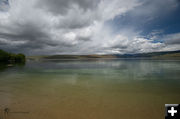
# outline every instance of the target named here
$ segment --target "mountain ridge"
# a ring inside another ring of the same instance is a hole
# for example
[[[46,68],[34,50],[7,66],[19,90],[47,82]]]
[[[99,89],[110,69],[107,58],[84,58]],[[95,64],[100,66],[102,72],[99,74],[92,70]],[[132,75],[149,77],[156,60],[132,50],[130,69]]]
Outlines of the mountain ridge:
[[[27,57],[27,59],[32,60],[36,59],[39,60],[37,59],[48,60],[52,60],[69,59],[94,59],[103,58],[107,59],[108,58],[113,58],[111,59],[116,58],[145,58],[160,59],[158,58],[167,59],[180,59],[180,50],[176,50],[178,51],[169,51],[157,52],[143,53],[127,54],[115,54],[99,55],[94,54],[90,55],[55,55],[39,56],[31,56]]]

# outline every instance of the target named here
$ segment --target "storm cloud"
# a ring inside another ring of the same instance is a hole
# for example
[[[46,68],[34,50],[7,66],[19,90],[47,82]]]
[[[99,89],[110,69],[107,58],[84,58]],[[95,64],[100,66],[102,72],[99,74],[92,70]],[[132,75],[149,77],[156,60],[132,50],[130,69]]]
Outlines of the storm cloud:
[[[145,37],[141,34],[144,29],[136,29],[140,27],[136,24],[142,25],[145,24],[154,19],[163,11],[165,11],[162,16],[167,16],[179,7],[179,2],[175,0],[166,0],[162,2],[162,0],[125,0],[111,0],[113,1],[105,0],[27,0],[29,1],[21,0],[0,0],[0,48],[9,51],[26,53],[27,55],[50,54],[100,54],[123,53],[151,52],[155,51],[170,50],[178,49],[180,36],[176,34],[175,40],[171,41],[172,34],[163,34],[163,36],[159,36],[159,34],[149,35],[151,37]],[[116,29],[110,21],[114,23],[115,18],[121,23],[117,25],[118,29]],[[136,19],[123,23],[123,18],[128,16],[129,20],[136,17]],[[157,38],[161,39],[165,42],[154,42]],[[167,6],[167,9],[158,6]],[[153,34],[153,31],[149,33]],[[139,20],[142,19],[142,22]]]

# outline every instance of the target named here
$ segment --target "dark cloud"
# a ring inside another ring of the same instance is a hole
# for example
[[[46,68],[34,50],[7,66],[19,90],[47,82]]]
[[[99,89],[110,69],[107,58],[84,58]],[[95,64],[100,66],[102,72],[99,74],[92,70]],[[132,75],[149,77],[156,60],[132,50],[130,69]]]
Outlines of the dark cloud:
[[[175,45],[180,44],[180,33],[174,33],[176,34],[165,35],[163,38],[163,42],[168,45]]]
[[[164,42],[167,44],[180,44],[180,38],[176,39],[169,39]]]
[[[101,0],[39,0],[37,6],[37,7],[41,7],[45,9],[49,12],[53,13],[54,14],[59,14],[59,13],[64,15],[70,10],[68,9],[72,9],[74,7],[78,7],[80,9],[84,10],[84,11],[96,9],[97,6],[100,1]]]
[[[0,48],[15,52],[22,52],[29,55],[40,54],[76,54],[115,53],[146,52],[163,50],[172,49],[171,44],[179,44],[179,36],[172,35],[168,35],[166,39],[163,38],[164,42],[153,42],[152,39],[160,34],[154,34],[154,29],[152,35],[145,37],[141,35],[142,30],[140,26],[147,24],[152,20],[163,14],[166,18],[166,15],[171,13],[178,7],[177,3],[180,4],[175,0],[164,0],[166,1],[158,0],[111,0],[113,1],[105,0],[29,0],[28,2],[24,0],[10,0],[9,3],[5,0],[0,0]],[[119,22],[112,27],[112,23],[117,23],[118,20]],[[109,25],[105,23],[112,21]],[[117,31],[114,34],[113,30]],[[116,26],[119,30],[115,29]]]

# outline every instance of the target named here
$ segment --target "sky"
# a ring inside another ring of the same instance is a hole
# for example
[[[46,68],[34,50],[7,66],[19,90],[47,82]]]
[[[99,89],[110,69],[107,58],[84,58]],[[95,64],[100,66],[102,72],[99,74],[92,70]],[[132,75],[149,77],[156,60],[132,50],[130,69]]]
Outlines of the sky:
[[[180,0],[27,0],[0,0],[0,49],[15,53],[24,53],[27,55],[37,55],[70,54],[76,54],[80,55],[89,54],[118,54],[141,53],[149,52],[168,51],[180,50]]]

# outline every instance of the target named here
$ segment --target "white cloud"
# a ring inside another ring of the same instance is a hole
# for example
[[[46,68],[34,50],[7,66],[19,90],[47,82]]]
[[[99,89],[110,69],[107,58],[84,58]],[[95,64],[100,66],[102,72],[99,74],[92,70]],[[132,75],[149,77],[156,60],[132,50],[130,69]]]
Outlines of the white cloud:
[[[166,42],[164,43],[169,45],[170,43],[171,45],[175,44],[179,44],[180,46],[180,33],[176,33],[172,34],[169,34],[164,36],[163,41]]]
[[[152,40],[150,40],[143,38],[135,37],[131,39],[130,39],[126,36],[119,35],[117,36],[112,40],[109,43],[105,44],[105,48],[107,49],[111,49],[111,50],[116,52],[117,53],[122,53],[120,54],[127,53],[137,53],[150,52],[159,51],[165,46],[164,43],[153,43]]]
[[[131,29],[126,29],[121,31],[117,34],[112,34],[112,28],[106,25],[105,22],[125,14],[129,11],[132,11],[144,3],[139,0],[111,0],[113,1],[105,0],[39,0],[28,0],[28,2],[24,0],[9,0],[9,7],[4,11],[0,11],[0,47],[9,51],[21,52],[29,54],[80,54],[113,53],[145,52],[160,50],[160,48],[164,47],[164,43],[153,43],[147,39],[137,38],[140,36],[138,31]],[[7,47],[7,46],[11,44],[11,47]]]

